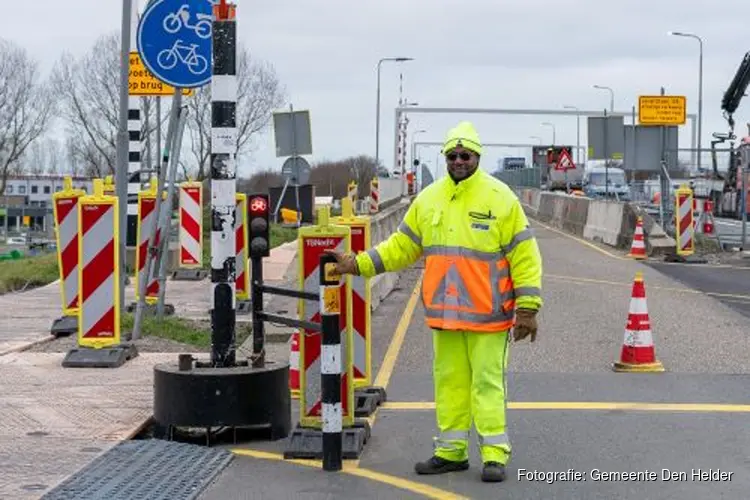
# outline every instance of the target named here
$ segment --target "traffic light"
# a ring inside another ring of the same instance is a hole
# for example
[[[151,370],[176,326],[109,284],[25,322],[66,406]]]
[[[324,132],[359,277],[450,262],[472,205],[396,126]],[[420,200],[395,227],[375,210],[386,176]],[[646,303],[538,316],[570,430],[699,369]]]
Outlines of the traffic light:
[[[269,195],[265,194],[251,194],[248,200],[250,257],[268,257],[270,253],[270,204]]]

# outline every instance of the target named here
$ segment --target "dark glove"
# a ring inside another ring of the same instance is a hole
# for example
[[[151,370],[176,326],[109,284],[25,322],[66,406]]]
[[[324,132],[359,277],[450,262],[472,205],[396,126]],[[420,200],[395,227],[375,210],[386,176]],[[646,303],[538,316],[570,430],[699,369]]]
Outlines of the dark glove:
[[[538,328],[536,317],[537,311],[526,309],[518,309],[516,312],[516,319],[513,336],[515,341],[520,341],[530,335],[531,337],[531,342],[535,341]]]
[[[344,254],[331,250],[324,250],[326,254],[334,256],[337,262],[335,272],[342,275],[347,274],[359,275],[359,270],[355,255],[353,254]]]

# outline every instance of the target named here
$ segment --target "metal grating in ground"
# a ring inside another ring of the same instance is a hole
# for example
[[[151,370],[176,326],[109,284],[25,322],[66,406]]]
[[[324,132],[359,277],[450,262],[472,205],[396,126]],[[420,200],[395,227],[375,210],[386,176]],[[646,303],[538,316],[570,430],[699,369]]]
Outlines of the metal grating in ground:
[[[152,439],[122,442],[105,453],[42,497],[43,500],[134,500],[138,499],[161,500],[193,500],[211,482],[213,478],[231,462],[233,456],[230,451],[189,444]]]

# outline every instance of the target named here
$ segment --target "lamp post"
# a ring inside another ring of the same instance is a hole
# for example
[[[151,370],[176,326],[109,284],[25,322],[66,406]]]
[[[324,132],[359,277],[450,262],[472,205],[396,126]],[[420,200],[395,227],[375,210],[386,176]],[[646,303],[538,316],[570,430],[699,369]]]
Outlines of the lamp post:
[[[419,130],[417,130],[412,133],[411,156],[411,168],[413,169],[415,168],[416,152],[416,136],[421,133],[426,133],[427,131],[423,129]]]
[[[552,146],[556,145],[556,129],[554,124],[549,122],[543,122],[542,125],[544,126],[548,126],[552,127]]]
[[[593,85],[593,88],[602,90],[606,90],[609,91],[610,95],[610,112],[614,112],[614,91],[610,87],[597,85]]]
[[[532,139],[536,139],[538,140],[540,145],[542,144],[542,138],[538,136],[530,136],[528,137]]]
[[[379,148],[380,126],[380,93],[381,95],[380,79],[382,63],[387,61],[398,62],[412,61],[414,58],[406,57],[388,57],[386,58],[382,58],[378,61],[377,68],[377,86],[376,109],[376,130],[375,137],[376,135],[375,159],[376,167],[379,166]]]
[[[576,155],[576,163],[580,165],[580,114],[576,115],[577,125],[577,134]],[[564,109],[569,109],[579,111],[579,108],[575,106],[563,106]]]
[[[701,167],[701,153],[702,121],[702,111],[703,89],[703,41],[701,37],[691,33],[687,33],[670,31],[667,35],[692,38],[698,41],[699,45],[699,60],[698,101],[698,121],[697,132],[698,136],[697,167],[700,171]]]

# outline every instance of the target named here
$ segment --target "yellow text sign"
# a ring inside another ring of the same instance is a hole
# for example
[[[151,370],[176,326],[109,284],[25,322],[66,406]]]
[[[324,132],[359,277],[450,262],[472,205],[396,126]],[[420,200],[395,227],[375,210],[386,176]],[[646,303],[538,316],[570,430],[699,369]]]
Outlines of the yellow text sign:
[[[138,52],[130,52],[129,61],[129,95],[134,96],[169,96],[174,95],[174,87],[171,86],[161,81],[153,75],[143,63]],[[182,95],[188,96],[193,94],[193,89],[182,89]]]
[[[684,125],[686,121],[686,100],[685,96],[639,96],[639,125],[652,126],[667,126]]]

